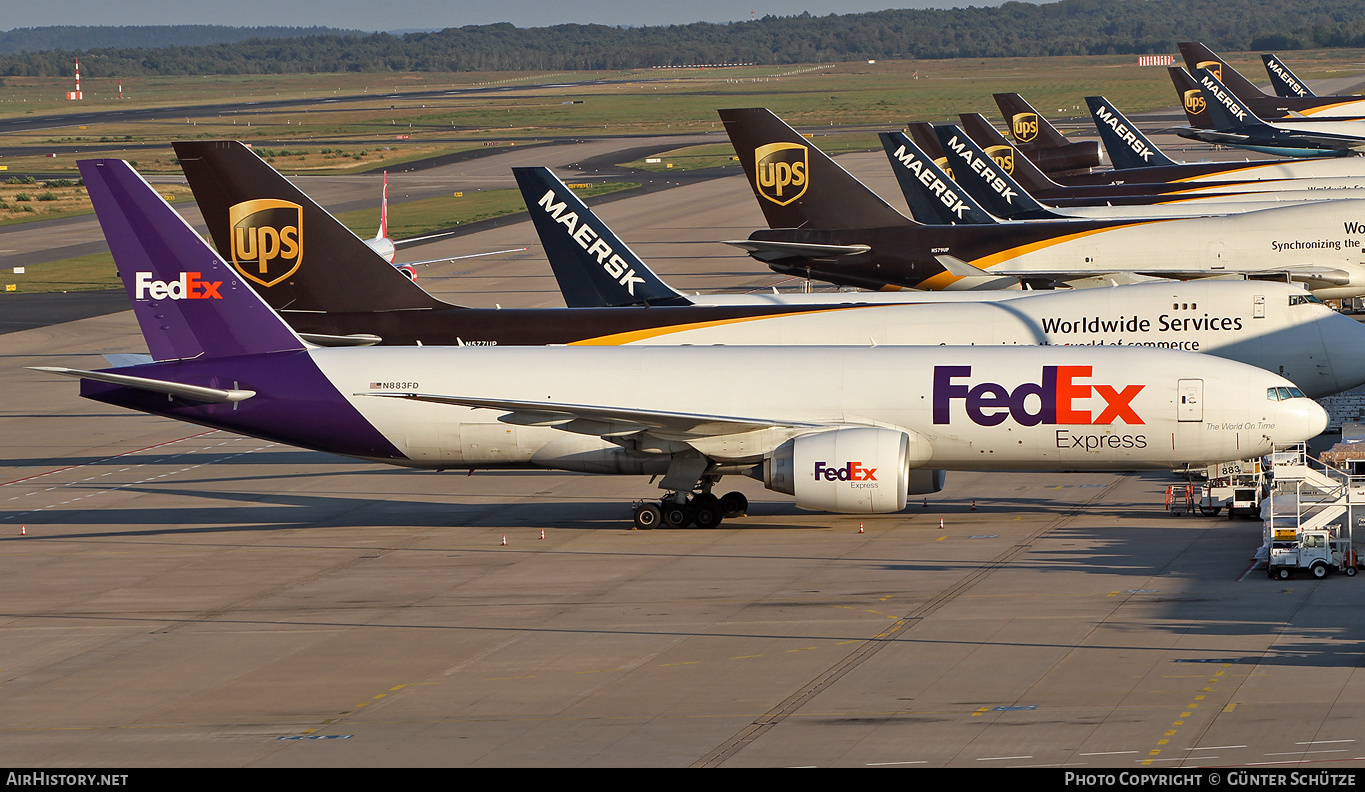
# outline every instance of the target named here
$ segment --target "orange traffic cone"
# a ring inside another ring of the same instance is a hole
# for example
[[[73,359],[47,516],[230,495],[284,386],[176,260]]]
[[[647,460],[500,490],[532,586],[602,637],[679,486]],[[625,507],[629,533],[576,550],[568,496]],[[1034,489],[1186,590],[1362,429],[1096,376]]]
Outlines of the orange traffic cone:
[[[940,520],[940,524],[939,527],[941,530],[945,528],[944,521],[944,520],[941,516]]]
[[[501,545],[506,547],[507,543],[507,539],[505,535],[503,535],[502,538]]]

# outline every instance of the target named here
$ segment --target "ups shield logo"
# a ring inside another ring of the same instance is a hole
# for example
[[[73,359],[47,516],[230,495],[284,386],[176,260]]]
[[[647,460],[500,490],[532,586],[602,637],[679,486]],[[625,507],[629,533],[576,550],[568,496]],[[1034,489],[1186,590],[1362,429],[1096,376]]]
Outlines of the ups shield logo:
[[[290,202],[274,199],[258,199],[235,204],[229,210],[229,226],[232,264],[247,279],[267,287],[280,283],[298,270],[302,261],[302,206]]]
[[[1202,95],[1201,91],[1197,89],[1191,89],[1183,93],[1185,109],[1191,114],[1196,115],[1203,113],[1206,108],[1206,101]]]
[[[955,178],[946,156],[934,159],[934,163],[950,178]]]
[[[781,206],[786,206],[802,196],[808,185],[808,149],[805,145],[794,143],[773,143],[758,147],[755,151],[757,191],[763,197]]]
[[[1007,174],[1012,175],[1014,170],[1014,165],[1016,153],[1013,147],[1000,145],[1002,146],[995,146],[985,149],[985,153]]]
[[[1222,81],[1222,63],[1218,61],[1205,61],[1197,64],[1196,69],[1205,69],[1211,73],[1217,80]]]
[[[1015,138],[1018,142],[1027,143],[1034,141],[1037,137],[1039,132],[1039,121],[1036,113],[1020,113],[1014,115],[1012,121],[1012,131]]]

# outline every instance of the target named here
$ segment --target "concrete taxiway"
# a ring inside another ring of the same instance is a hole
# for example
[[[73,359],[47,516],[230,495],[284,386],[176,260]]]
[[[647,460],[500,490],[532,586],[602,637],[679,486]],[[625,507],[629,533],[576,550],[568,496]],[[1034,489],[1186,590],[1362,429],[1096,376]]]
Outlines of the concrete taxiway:
[[[1134,768],[1245,765],[1316,768],[1365,762],[1365,674],[1361,670],[1361,577],[1271,581],[1249,567],[1260,523],[1165,515],[1166,474],[949,474],[948,489],[894,515],[859,517],[807,513],[748,479],[725,480],[751,497],[751,514],[714,530],[630,531],[629,503],[657,494],[647,479],[529,472],[422,473],[348,461],[82,401],[75,382],[25,370],[30,365],[100,366],[96,353],[145,351],[129,311],[0,335],[5,397],[0,403],[0,593],[0,763],[23,767],[664,766],[861,766]],[[715,240],[745,237],[762,219],[741,178],[724,178],[601,206],[602,218],[682,289],[763,288],[783,280]],[[561,305],[528,222],[514,223],[418,249],[415,259],[533,243],[528,252],[430,266],[419,281],[448,300],[483,306]],[[887,197],[896,196],[883,158],[845,158],[854,172],[881,170]],[[791,385],[717,375],[716,388],[777,388]]]

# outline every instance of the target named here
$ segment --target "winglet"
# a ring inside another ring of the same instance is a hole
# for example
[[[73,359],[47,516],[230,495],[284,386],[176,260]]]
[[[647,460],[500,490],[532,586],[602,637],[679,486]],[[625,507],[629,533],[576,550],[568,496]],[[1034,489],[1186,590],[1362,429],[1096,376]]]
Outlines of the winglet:
[[[89,195],[153,358],[159,361],[305,349],[299,338],[126,161],[118,160],[88,160],[77,162]]]
[[[691,305],[691,301],[667,285],[560,180],[545,167],[515,167],[513,172],[565,301],[569,307],[596,307],[642,305]]]

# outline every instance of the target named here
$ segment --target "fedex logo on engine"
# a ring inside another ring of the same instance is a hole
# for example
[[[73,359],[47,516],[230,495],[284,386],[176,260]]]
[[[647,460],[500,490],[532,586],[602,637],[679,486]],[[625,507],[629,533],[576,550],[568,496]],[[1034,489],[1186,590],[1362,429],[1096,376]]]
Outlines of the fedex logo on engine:
[[[814,465],[814,476],[815,480],[861,482],[876,481],[875,475],[877,468],[866,468],[859,462],[849,462],[841,467],[829,467],[824,461],[816,461]]]
[[[147,272],[137,272],[135,279],[135,299],[149,299],[158,300],[167,299],[176,300],[223,299],[218,290],[223,281],[207,281],[202,279],[199,272],[181,273],[179,280],[168,282],[152,279],[152,274]]]
[[[952,403],[962,399],[968,417],[980,426],[997,426],[1010,417],[1021,426],[1052,425],[1101,425],[1122,422],[1131,425],[1141,425],[1145,423],[1132,406],[1133,399],[1144,389],[1145,385],[1129,385],[1119,389],[1112,385],[1083,382],[1092,376],[1092,366],[1072,365],[1068,366],[1044,366],[1040,383],[1022,383],[1011,390],[997,383],[959,384],[954,381],[971,378],[972,366],[935,366],[933,386],[933,424],[950,424]],[[1103,402],[1103,408],[1096,414],[1086,408],[1096,398]]]

